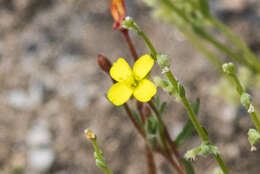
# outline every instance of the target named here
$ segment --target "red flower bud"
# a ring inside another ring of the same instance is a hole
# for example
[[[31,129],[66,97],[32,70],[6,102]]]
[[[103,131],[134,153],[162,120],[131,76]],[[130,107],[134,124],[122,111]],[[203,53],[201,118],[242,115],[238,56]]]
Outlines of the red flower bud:
[[[100,54],[99,53],[97,60],[99,67],[105,72],[109,74],[109,71],[111,67],[112,66],[110,61],[109,60],[109,59],[104,56]]]
[[[124,2],[124,0],[111,0],[110,8],[111,10],[112,15],[114,19],[114,26],[113,24],[114,29],[119,30],[123,30],[122,23],[122,22],[125,18],[126,16],[126,12]]]

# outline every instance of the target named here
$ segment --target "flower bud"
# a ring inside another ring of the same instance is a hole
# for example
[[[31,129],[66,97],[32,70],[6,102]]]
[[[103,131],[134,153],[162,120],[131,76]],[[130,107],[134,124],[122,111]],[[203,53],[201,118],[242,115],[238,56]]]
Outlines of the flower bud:
[[[212,145],[208,142],[206,141],[204,142],[199,146],[192,149],[186,152],[185,157],[187,159],[195,160],[193,159],[195,159],[197,155],[201,155],[202,156],[212,154],[217,155],[219,152],[217,147],[213,145]]]
[[[176,90],[169,81],[170,80],[164,80],[157,76],[155,76],[152,78],[154,83],[155,83],[155,85],[160,87],[169,94],[171,95],[176,94]]]
[[[156,86],[158,86],[162,88],[167,88],[169,85],[168,81],[162,79],[158,76],[154,76],[153,78],[152,76],[153,82],[154,82]]]
[[[249,129],[248,134],[248,139],[250,143],[251,147],[251,151],[255,151],[256,149],[256,147],[254,145],[256,142],[260,140],[260,136],[259,132],[258,132],[254,129]]]
[[[170,64],[169,62],[169,58],[168,55],[160,54],[158,55],[157,56],[157,62],[161,69],[164,69],[169,68]]]
[[[83,132],[85,132],[86,138],[92,140],[96,139],[96,135],[89,130],[87,129]]]
[[[198,147],[194,148],[186,152],[184,157],[189,160],[195,160],[196,157],[200,151],[200,149],[201,148]]]
[[[124,0],[111,0],[110,8],[111,10],[112,15],[114,19],[114,21],[113,28],[117,30],[123,30],[122,23],[126,16],[126,12],[124,2]]]
[[[222,65],[223,71],[228,74],[230,74],[234,73],[235,69],[234,64],[232,63],[226,63]]]
[[[122,21],[123,28],[124,27],[126,29],[131,29],[136,25],[132,17],[128,16]]]
[[[240,100],[241,104],[247,108],[248,106],[249,108],[250,103],[251,105],[252,100],[251,96],[247,93],[243,93],[240,98]]]
[[[223,169],[217,168],[215,168],[214,173],[215,174],[223,174],[225,173],[221,170]]]
[[[97,60],[99,67],[105,72],[109,74],[109,71],[111,67],[112,66],[110,61],[104,56],[100,54],[99,53]]]

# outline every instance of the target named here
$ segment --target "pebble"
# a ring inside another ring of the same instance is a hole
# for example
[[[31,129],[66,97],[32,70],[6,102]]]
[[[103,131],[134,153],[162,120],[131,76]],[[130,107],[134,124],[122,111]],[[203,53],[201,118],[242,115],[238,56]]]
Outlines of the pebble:
[[[48,128],[47,122],[39,121],[32,126],[32,127],[29,131],[27,137],[28,152],[27,159],[27,173],[29,174],[33,174],[44,173],[48,171],[52,165],[54,161],[55,157],[55,153],[51,145],[51,135]]]

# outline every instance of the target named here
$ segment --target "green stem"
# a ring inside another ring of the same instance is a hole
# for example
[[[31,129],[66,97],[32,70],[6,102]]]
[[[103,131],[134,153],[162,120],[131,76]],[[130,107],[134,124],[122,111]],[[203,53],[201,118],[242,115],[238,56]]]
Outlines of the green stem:
[[[135,25],[132,26],[135,31],[136,31],[138,35],[142,37],[151,51],[152,58],[153,57],[156,61],[156,57],[157,53],[156,50],[149,39],[146,35],[140,28],[139,26]]]
[[[244,93],[244,90],[237,76],[233,73],[229,75],[233,78],[233,79],[237,87],[237,90],[240,96],[241,95]]]
[[[237,87],[237,90],[240,96],[241,98],[241,96],[244,92],[244,90],[236,74],[235,73],[231,73],[230,76],[231,77],[232,77]],[[259,118],[256,113],[256,111],[252,112],[249,112],[251,118],[254,123],[255,126],[258,132],[260,133],[260,123]],[[246,108],[248,110],[250,106],[251,105],[253,104],[251,103],[247,105]]]
[[[186,110],[187,110],[189,117],[193,124],[196,130],[199,135],[203,140],[204,141],[210,142],[210,141],[207,134],[202,127],[197,119],[197,118],[190,104],[185,96],[181,100],[184,105]],[[134,25],[133,29],[135,29],[138,35],[140,35],[144,40],[151,51],[151,52],[155,59],[156,59],[157,52],[151,42],[142,30],[136,25]],[[229,172],[223,161],[220,156],[221,155],[214,155],[214,156],[222,170],[223,170],[224,174],[229,174]],[[166,75],[171,83],[175,88],[176,89],[178,89],[178,82],[174,76],[171,71],[167,71],[166,74]],[[162,122],[161,118],[159,116],[159,122]]]
[[[106,174],[113,174],[113,173],[108,167],[105,162],[102,152],[99,147],[97,143],[96,137],[95,139],[93,139],[91,140],[95,150],[97,156],[95,157],[103,163],[103,167],[102,168]]]
[[[204,140],[202,141],[209,141],[207,133],[204,131],[197,118],[191,107],[191,106],[188,101],[186,97],[184,97],[182,98],[182,102],[184,105],[186,110],[187,110],[189,117],[193,124],[200,137]]]
[[[258,132],[260,133],[260,123],[257,115],[256,112],[252,112],[251,111],[250,116],[253,121]]]

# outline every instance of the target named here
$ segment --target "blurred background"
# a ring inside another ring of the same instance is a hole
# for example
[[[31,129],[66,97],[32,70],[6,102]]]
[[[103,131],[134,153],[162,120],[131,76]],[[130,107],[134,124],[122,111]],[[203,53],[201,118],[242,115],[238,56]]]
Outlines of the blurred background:
[[[91,143],[85,139],[84,129],[88,128],[97,134],[99,141],[109,165],[115,174],[146,174],[143,140],[136,132],[122,109],[115,107],[106,100],[104,96],[111,85],[110,79],[98,68],[96,61],[97,54],[101,53],[114,61],[119,57],[124,57],[131,63],[131,55],[121,34],[112,28],[113,21],[110,13],[109,0],[0,0],[0,173],[21,174],[99,174],[104,173],[96,167]],[[152,10],[140,0],[125,0],[128,15],[132,16],[143,29],[160,52],[170,55],[172,63],[172,69],[178,78],[186,87],[189,99],[194,101],[197,97],[201,97],[201,109],[199,117],[202,124],[208,129],[210,137],[219,148],[225,162],[234,174],[259,174],[260,169],[259,162],[260,151],[250,153],[250,146],[247,139],[247,131],[253,125],[246,111],[239,106],[225,100],[220,96],[214,95],[214,87],[220,82],[220,75],[206,59],[186,41],[183,35],[170,25],[153,17]],[[246,41],[255,53],[260,54],[260,0],[210,0],[212,11]],[[187,115],[182,105],[161,91],[159,91],[164,101],[169,101],[166,110],[166,114],[163,118],[168,127],[173,138],[178,134],[187,119]],[[217,165],[213,157],[200,157],[193,163],[197,174],[210,174]],[[139,56],[149,52],[141,39],[132,31],[131,34]],[[157,165],[159,174],[173,173],[169,165],[161,157],[156,156]],[[193,137],[188,140],[180,150],[181,154],[201,143],[195,132]],[[256,106],[260,109],[260,95],[259,88],[251,90]],[[160,73],[156,67],[153,73]]]

